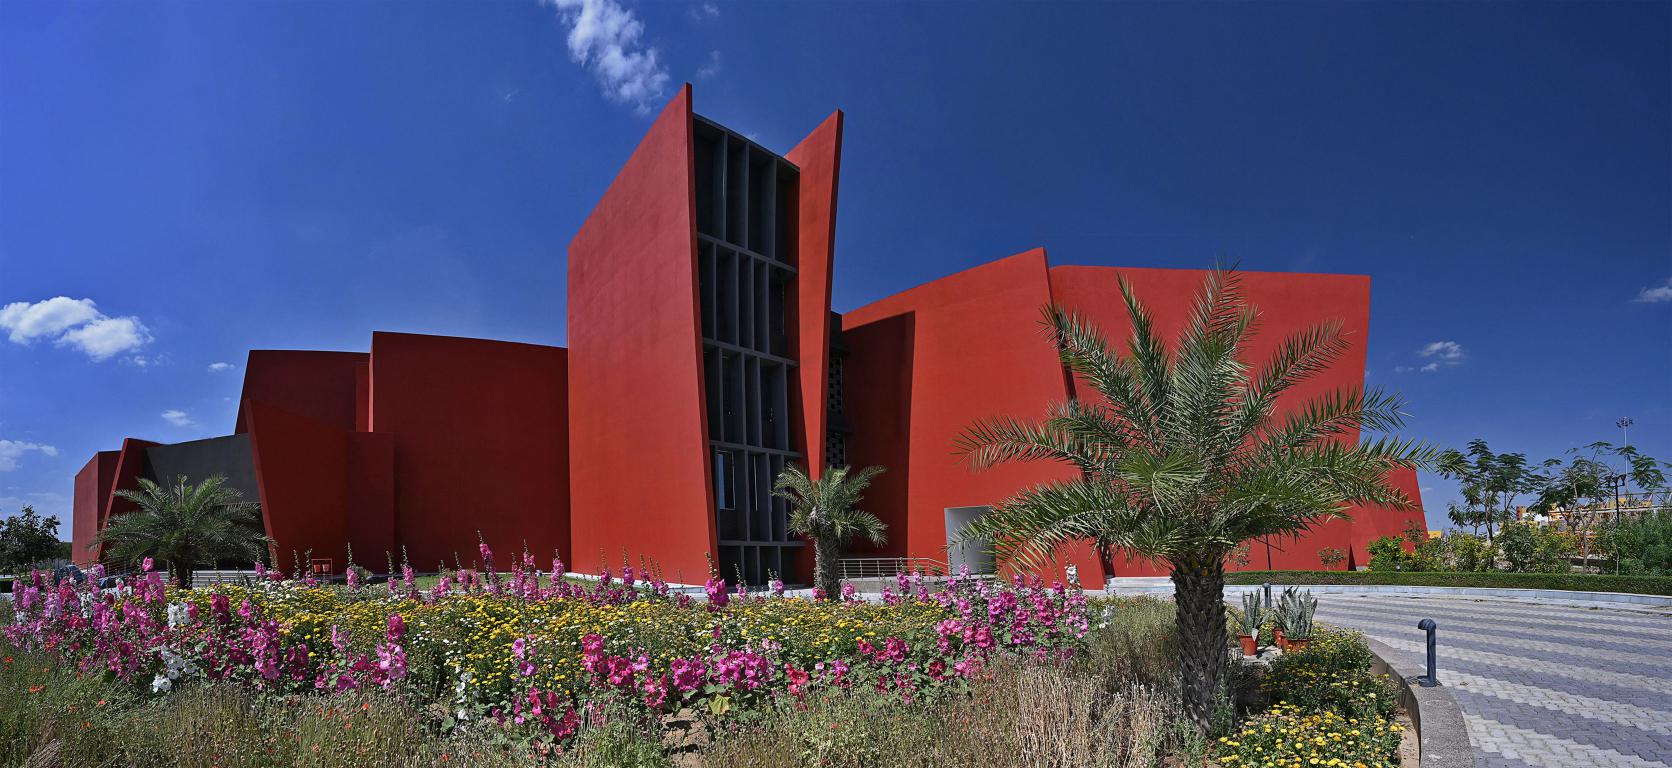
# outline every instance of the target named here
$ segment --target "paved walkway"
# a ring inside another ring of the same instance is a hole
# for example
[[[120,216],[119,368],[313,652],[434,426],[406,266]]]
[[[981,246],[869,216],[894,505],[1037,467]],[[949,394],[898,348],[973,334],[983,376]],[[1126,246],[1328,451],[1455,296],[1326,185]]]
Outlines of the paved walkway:
[[[1415,627],[1420,618],[1433,618],[1438,624],[1439,676],[1462,708],[1472,745],[1490,768],[1579,768],[1586,765],[1614,768],[1672,768],[1672,611],[1605,607],[1543,601],[1380,595],[1319,595],[1318,619],[1333,625],[1360,630],[1395,649],[1403,658],[1389,661],[1414,672],[1423,669],[1423,633]]]

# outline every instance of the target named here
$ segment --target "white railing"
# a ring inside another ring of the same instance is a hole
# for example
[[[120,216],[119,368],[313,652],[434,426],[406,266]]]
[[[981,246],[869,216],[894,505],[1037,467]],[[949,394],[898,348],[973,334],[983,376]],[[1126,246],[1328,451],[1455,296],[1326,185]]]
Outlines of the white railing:
[[[935,559],[918,557],[856,557],[840,559],[840,578],[846,579],[881,578],[893,577],[903,573],[920,573],[931,576],[945,576],[949,573],[947,563]]]

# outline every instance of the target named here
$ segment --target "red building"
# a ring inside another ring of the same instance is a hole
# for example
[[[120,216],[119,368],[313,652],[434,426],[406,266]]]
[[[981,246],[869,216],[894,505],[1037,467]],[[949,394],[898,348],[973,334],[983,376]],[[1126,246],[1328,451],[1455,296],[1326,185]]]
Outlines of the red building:
[[[260,504],[280,564],[307,557],[340,572],[352,544],[358,561],[377,569],[385,552],[405,552],[417,568],[469,560],[478,533],[497,551],[562,552],[577,570],[592,571],[626,559],[653,562],[674,582],[700,582],[711,566],[760,584],[772,573],[804,581],[812,565],[803,542],[786,530],[788,508],[770,494],[773,478],[785,465],[883,465],[866,505],[890,524],[889,544],[866,554],[945,560],[948,528],[1027,485],[1063,475],[1062,466],[1019,465],[973,475],[951,455],[955,435],[978,417],[1001,414],[1029,417],[1074,394],[1074,383],[1036,332],[1039,307],[1053,301],[1090,314],[1113,336],[1127,332],[1114,277],[1123,275],[1153,307],[1163,335],[1180,328],[1200,271],[1050,266],[1041,248],[943,278],[838,316],[829,310],[843,115],[837,111],[782,157],[693,112],[688,85],[664,109],[569,245],[568,349],[482,340],[374,332],[370,353],[251,351],[233,435],[167,446],[135,439],[94,456],[75,479],[74,552],[83,563],[99,556],[90,542],[111,516],[128,510],[113,489],[134,487],[138,478],[222,475]],[[1328,316],[1344,320],[1355,346],[1338,367],[1289,396],[1292,400],[1361,383],[1370,304],[1368,277],[1249,272],[1244,287],[1266,315],[1254,355],[1263,355],[1289,331]],[[1423,522],[1422,513],[1365,509],[1299,539],[1256,544],[1249,567],[1318,567],[1319,550],[1335,546],[1364,564],[1368,540]],[[1104,576],[1160,574],[1152,564],[1102,561],[1088,545],[1066,555],[1089,587],[1101,586]],[[1414,474],[1397,479],[1416,498]]]

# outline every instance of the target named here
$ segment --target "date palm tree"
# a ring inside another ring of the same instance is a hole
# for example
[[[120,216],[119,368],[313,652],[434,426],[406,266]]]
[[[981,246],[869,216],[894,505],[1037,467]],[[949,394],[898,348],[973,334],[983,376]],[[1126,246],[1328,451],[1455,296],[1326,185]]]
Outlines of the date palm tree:
[[[226,561],[254,562],[268,554],[270,540],[262,535],[258,504],[243,501],[240,491],[227,485],[224,477],[216,475],[194,485],[181,475],[167,489],[148,479],[139,478],[139,490],[116,490],[115,494],[137,505],[138,509],[112,517],[94,543],[100,544],[105,560],[131,565],[149,556],[162,562],[172,573],[179,587],[190,587],[193,569]]]
[[[875,515],[857,508],[872,478],[884,471],[882,467],[870,466],[855,472],[846,467],[828,467],[818,479],[812,479],[799,466],[789,465],[779,474],[774,487],[774,495],[791,502],[791,512],[788,527],[790,532],[812,539],[814,546],[814,583],[828,599],[838,599],[840,591],[838,567],[843,548],[855,536],[863,536],[877,546],[886,543],[886,524]]]
[[[1350,347],[1340,321],[1320,322],[1285,339],[1261,368],[1251,368],[1243,359],[1261,315],[1243,299],[1235,272],[1215,270],[1204,280],[1183,333],[1171,346],[1158,337],[1152,315],[1123,278],[1118,285],[1133,328],[1124,352],[1110,347],[1101,331],[1085,317],[1053,305],[1044,308],[1044,329],[1065,367],[1097,396],[1054,404],[1040,422],[1001,416],[977,422],[959,435],[957,449],[976,470],[1011,462],[1054,461],[1074,467],[1078,476],[1022,490],[963,531],[960,541],[986,541],[1000,562],[1031,568],[1050,562],[1064,545],[1089,539],[1105,551],[1119,550],[1170,564],[1179,630],[1182,686],[1186,709],[1205,733],[1224,679],[1228,642],[1223,595],[1225,561],[1239,544],[1259,537],[1298,535],[1322,521],[1343,517],[1350,503],[1409,508],[1413,502],[1387,479],[1391,470],[1429,465],[1438,454],[1427,446],[1394,438],[1357,442],[1360,428],[1387,433],[1403,424],[1398,397],[1352,388],[1300,402],[1279,397],[1344,358]]]

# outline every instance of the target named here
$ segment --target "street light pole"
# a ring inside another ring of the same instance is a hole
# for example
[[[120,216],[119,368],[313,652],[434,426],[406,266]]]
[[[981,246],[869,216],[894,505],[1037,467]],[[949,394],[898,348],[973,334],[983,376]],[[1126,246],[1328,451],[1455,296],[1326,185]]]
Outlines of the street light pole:
[[[1625,474],[1617,474],[1610,479],[1613,488],[1614,514],[1613,524],[1614,532],[1614,557],[1616,564],[1616,575],[1620,575],[1620,543],[1618,536],[1620,525],[1620,498],[1626,478]]]

